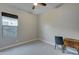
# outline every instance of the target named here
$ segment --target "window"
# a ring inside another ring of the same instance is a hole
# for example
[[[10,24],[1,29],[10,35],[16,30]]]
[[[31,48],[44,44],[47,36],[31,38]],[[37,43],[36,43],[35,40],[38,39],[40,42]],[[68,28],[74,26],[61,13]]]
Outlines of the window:
[[[2,25],[13,26],[18,26],[18,22],[17,19],[8,17],[2,16]]]

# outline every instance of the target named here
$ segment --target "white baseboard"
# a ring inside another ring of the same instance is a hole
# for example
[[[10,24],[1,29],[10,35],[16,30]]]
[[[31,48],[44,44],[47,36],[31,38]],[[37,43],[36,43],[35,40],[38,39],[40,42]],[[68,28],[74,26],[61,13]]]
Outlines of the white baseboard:
[[[3,50],[6,49],[13,47],[20,45],[33,41],[38,40],[37,38],[27,41],[21,42],[19,42],[15,44],[8,46],[1,48],[0,49],[1,52]]]
[[[45,40],[40,38],[37,38],[41,41],[47,43],[51,45],[55,46],[55,44]]]

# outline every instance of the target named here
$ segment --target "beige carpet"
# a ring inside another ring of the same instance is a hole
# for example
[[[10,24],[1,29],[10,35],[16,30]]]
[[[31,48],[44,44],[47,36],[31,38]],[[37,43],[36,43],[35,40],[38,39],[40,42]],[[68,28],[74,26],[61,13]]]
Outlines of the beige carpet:
[[[62,53],[61,49],[55,49],[54,46],[48,44],[38,40],[31,42],[18,46],[8,49],[4,50],[0,52],[0,55],[66,55],[68,53]]]

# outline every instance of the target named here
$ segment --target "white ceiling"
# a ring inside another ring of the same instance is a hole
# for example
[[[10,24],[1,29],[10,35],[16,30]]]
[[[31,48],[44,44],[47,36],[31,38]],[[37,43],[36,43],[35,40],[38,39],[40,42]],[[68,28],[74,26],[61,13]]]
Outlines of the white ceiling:
[[[18,8],[18,9],[26,11],[32,13],[37,14],[41,14],[46,12],[51,9],[56,7],[57,6],[61,4],[59,3],[47,3],[47,6],[46,7],[42,6],[37,6],[34,10],[32,9],[33,3],[9,3],[8,5]]]

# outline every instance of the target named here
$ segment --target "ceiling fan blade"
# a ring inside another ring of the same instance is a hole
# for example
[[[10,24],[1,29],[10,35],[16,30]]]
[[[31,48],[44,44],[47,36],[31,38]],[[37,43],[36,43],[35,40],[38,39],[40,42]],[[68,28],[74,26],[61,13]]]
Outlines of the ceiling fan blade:
[[[63,5],[65,4],[63,3],[61,3],[54,8],[58,8],[62,6]]]
[[[37,5],[35,6],[34,4],[32,8],[34,11],[35,7],[39,5],[44,6],[48,5],[45,3],[37,3]]]
[[[46,6],[48,4],[44,3],[37,3],[43,6]]]
[[[35,6],[33,5],[32,9],[35,9]]]

